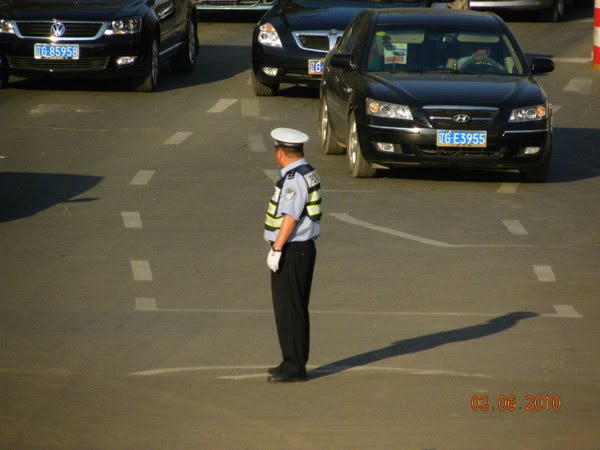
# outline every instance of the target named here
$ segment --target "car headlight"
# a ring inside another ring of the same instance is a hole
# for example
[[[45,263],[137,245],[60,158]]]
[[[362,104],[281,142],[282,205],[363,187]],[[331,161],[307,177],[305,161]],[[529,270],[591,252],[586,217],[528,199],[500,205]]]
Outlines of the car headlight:
[[[367,97],[366,102],[366,110],[368,115],[380,117],[394,118],[408,120],[413,120],[412,114],[408,106],[385,102],[378,101]]]
[[[273,47],[282,47],[282,44],[277,32],[273,26],[269,23],[264,23],[266,24],[261,25],[259,29],[258,38],[258,42],[263,45]]]
[[[107,29],[104,34],[107,35],[114,35],[133,34],[141,32],[142,20],[140,17],[131,18],[122,20],[116,20],[112,21]]]
[[[14,34],[13,22],[7,20],[1,19],[0,22],[0,33],[3,33]]]
[[[545,119],[548,117],[547,113],[547,109],[545,105],[536,105],[538,106],[533,106],[515,109],[511,113],[509,121],[512,122],[516,122],[537,121]]]

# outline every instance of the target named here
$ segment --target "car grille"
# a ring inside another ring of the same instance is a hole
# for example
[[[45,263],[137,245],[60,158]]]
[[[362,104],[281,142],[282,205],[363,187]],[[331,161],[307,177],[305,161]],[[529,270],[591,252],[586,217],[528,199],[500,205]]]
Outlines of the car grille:
[[[273,0],[196,0],[195,3],[201,5],[211,6],[226,7],[248,7],[262,5],[269,5],[273,3]]]
[[[8,63],[11,68],[25,70],[35,70],[51,72],[83,71],[88,70],[101,70],[106,68],[108,63],[108,58],[104,57],[94,58],[81,58],[77,60],[51,60],[37,59],[30,57],[25,57],[7,56]]]
[[[337,43],[343,34],[343,31],[333,30],[319,30],[317,31],[311,31],[293,32],[294,39],[299,47],[305,50],[314,51],[325,53],[329,52]]]
[[[64,26],[64,34],[59,37],[60,40],[69,39],[93,39],[97,37],[101,34],[104,24],[101,22],[61,22]],[[17,22],[16,27],[18,35],[23,38],[42,38],[47,39],[53,36],[51,30],[51,26],[56,22],[48,21],[28,22]]]
[[[498,108],[457,107],[427,106],[424,109],[428,119],[433,127],[437,129],[470,130],[486,130],[490,127],[498,112]],[[457,121],[457,118],[463,118],[468,117],[466,122]]]
[[[446,147],[424,146],[418,146],[417,149],[420,154],[426,157],[428,156],[433,157],[480,157],[501,158],[504,154],[507,148],[503,147],[499,148],[495,147],[478,148],[470,147]]]

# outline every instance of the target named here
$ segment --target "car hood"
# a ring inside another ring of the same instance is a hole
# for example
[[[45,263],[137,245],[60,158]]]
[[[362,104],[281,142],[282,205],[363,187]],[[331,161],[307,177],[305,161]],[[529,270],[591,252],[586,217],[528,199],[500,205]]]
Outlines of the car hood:
[[[470,105],[498,107],[506,103],[513,105],[531,105],[545,102],[545,96],[539,85],[531,78],[523,77],[492,75],[483,76],[450,74],[441,76],[424,74],[420,75],[392,74],[379,75],[371,74],[367,76],[370,94],[376,99],[393,102],[426,105]]]
[[[426,0],[404,1],[399,0],[395,1],[341,0],[334,1],[306,0],[285,1],[284,0],[271,12],[278,15],[289,30],[307,30],[336,29],[341,31],[345,30],[349,23],[363,10],[370,9],[409,7],[427,7],[430,2]]]
[[[108,20],[136,15],[143,5],[150,2],[146,0],[77,0],[73,1],[61,0],[0,0],[0,17],[11,20],[49,20],[53,19],[62,20]]]

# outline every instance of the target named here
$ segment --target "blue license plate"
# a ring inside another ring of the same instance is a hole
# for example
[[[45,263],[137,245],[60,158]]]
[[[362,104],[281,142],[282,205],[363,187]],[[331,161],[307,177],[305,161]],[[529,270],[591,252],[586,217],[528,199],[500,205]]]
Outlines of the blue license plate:
[[[324,59],[310,59],[308,62],[308,71],[309,75],[322,75],[324,71]]]
[[[53,59],[58,60],[62,59],[75,60],[79,59],[79,45],[73,44],[35,44],[34,49],[34,59]]]
[[[464,131],[442,130],[437,130],[437,141],[436,143],[437,147],[479,147],[483,148],[487,146],[487,131]]]

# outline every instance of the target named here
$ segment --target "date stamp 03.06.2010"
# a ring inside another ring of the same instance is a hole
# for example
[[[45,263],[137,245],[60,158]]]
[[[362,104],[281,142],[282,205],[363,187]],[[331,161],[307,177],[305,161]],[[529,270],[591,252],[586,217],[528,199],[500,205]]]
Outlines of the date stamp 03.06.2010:
[[[499,395],[495,396],[487,395],[472,395],[470,404],[473,411],[490,411],[511,412],[515,411],[538,412],[558,412],[562,406],[562,401],[560,395],[534,395],[530,394],[521,396],[511,395]]]

